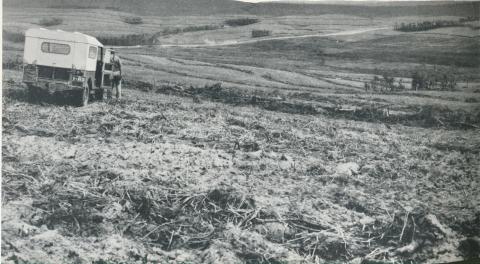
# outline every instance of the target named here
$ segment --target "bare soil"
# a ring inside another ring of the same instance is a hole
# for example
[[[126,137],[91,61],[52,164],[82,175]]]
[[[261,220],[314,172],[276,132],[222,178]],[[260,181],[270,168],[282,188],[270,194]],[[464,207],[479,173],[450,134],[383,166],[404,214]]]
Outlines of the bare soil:
[[[478,176],[480,140],[478,128],[457,129],[447,126],[406,126],[381,120],[367,122],[311,111],[290,111],[303,108],[303,104],[286,101],[269,108],[259,102],[264,97],[274,102],[271,95],[261,95],[253,103],[251,96],[240,103],[229,103],[221,86],[182,89],[173,87],[174,94],[166,95],[167,87],[159,88],[162,93],[127,89],[124,101],[107,103],[95,102],[83,108],[45,102],[34,104],[24,101],[22,86],[14,81],[4,87],[2,161],[2,261],[15,263],[25,261],[46,263],[108,261],[135,263],[172,263],[309,262],[341,261],[359,263],[363,260],[397,260],[421,262],[449,261],[478,256],[479,212]]]

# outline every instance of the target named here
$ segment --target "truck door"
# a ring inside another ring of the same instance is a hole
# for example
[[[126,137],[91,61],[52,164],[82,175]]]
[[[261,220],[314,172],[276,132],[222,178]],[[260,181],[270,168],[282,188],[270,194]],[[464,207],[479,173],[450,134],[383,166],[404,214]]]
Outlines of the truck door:
[[[111,85],[111,81],[110,77],[112,74],[112,65],[110,62],[111,56],[110,49],[104,49],[103,66],[103,81],[102,85],[108,87],[112,86]]]
[[[101,86],[103,82],[103,69],[104,63],[103,61],[104,57],[103,53],[104,48],[103,47],[99,47],[98,49],[98,53],[96,65],[95,78],[95,86],[101,88]]]

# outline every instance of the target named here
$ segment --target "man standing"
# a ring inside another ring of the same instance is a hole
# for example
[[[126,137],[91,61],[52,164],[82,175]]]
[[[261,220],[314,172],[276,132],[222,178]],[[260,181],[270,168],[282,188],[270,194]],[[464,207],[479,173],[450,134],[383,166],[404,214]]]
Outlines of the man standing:
[[[112,65],[112,69],[111,82],[112,86],[110,91],[107,96],[110,100],[112,96],[113,89],[115,86],[117,100],[121,99],[121,91],[122,71],[122,66],[120,58],[116,55],[114,50],[111,50],[111,58],[110,62]]]

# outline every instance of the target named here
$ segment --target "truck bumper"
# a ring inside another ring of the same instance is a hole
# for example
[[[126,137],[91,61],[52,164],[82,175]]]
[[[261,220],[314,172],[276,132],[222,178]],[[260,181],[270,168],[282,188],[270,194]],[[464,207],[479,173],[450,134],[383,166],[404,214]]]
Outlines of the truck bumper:
[[[75,91],[81,91],[83,90],[83,86],[72,85],[68,83],[64,82],[58,82],[44,81],[38,80],[40,81],[32,82],[25,82],[26,84],[37,88],[49,93],[50,94],[52,94],[56,92]]]

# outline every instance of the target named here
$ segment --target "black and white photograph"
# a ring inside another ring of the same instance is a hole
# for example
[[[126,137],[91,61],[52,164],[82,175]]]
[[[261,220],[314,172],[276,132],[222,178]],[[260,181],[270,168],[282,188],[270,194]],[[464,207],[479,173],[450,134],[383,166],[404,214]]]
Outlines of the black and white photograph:
[[[334,0],[3,0],[2,4],[1,253],[0,263],[8,264],[223,264],[480,264],[480,1]]]

